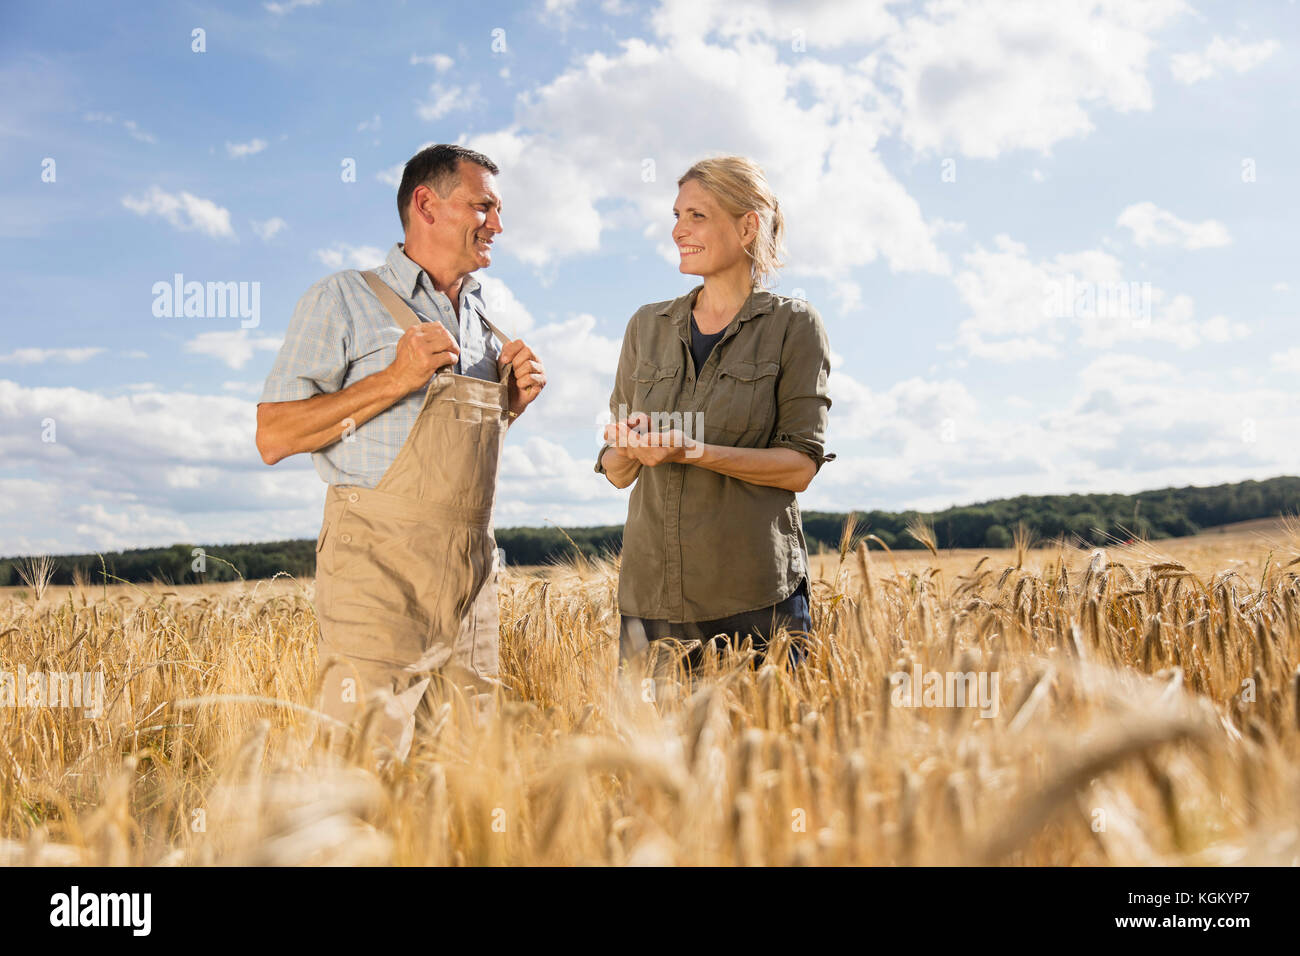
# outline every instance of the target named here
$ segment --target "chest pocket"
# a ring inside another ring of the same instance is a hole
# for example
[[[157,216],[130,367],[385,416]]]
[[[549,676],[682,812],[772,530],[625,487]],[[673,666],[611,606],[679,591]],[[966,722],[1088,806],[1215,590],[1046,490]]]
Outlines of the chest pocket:
[[[775,426],[776,392],[779,363],[768,361],[735,361],[718,370],[706,416],[705,427],[715,426],[721,439],[737,446],[756,447],[765,442]]]
[[[395,359],[397,346],[404,331],[393,322],[383,324],[365,325],[357,324],[349,362],[355,369],[348,381],[352,382],[379,369],[386,367]],[[355,371],[361,371],[364,375],[358,376]]]
[[[677,365],[661,365],[641,359],[637,364],[633,372],[632,412],[662,413],[676,410],[669,401],[675,399],[674,389],[681,367]]]

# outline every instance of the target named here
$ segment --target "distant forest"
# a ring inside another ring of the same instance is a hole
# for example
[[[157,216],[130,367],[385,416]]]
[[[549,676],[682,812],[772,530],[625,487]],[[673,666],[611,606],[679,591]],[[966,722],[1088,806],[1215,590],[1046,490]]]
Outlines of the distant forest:
[[[1167,488],[1133,495],[1093,494],[1013,497],[931,513],[870,511],[856,513],[857,534],[874,534],[892,550],[924,547],[905,530],[918,516],[932,525],[939,548],[1009,548],[1016,528],[1021,523],[1039,540],[1062,537],[1080,545],[1101,545],[1136,537],[1152,540],[1195,534],[1203,528],[1245,520],[1293,514],[1300,510],[1300,477],[1277,478],[1206,487]],[[109,553],[56,556],[53,584],[70,584],[78,573],[88,583],[101,583],[103,570],[112,578],[133,582],[199,583],[270,577],[281,572],[309,578],[315,571],[315,538],[228,545],[175,544],[170,547],[137,549]],[[577,550],[590,557],[619,551],[622,539],[622,525],[583,528],[529,527],[497,529],[496,537],[509,565],[536,565],[573,558]],[[804,529],[810,553],[838,548],[847,513],[803,512]],[[0,558],[0,586],[23,584],[17,570],[22,557]],[[204,570],[195,571],[195,548],[202,548]]]

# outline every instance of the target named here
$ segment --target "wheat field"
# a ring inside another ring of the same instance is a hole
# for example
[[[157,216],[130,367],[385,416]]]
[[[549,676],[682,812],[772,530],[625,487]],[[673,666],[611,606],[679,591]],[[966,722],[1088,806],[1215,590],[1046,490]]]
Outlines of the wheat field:
[[[506,571],[501,584],[503,696],[495,713],[479,722],[455,696],[433,700],[431,720],[405,763],[375,765],[360,727],[352,750],[337,755],[316,738],[313,583],[288,578],[210,587],[91,585],[0,591],[0,671],[105,672],[102,715],[49,706],[0,706],[0,863],[12,865],[557,865],[950,864],[1073,865],[1294,864],[1300,861],[1297,773],[1300,741],[1300,526],[1279,520],[1192,538],[1095,550],[1021,540],[1012,551],[890,551],[850,528],[839,552],[815,559],[809,658],[798,668],[754,664],[751,651],[707,656],[703,670],[685,675],[670,648],[639,668],[617,672],[616,560]],[[894,673],[996,674],[996,714],[969,707],[899,706]]]

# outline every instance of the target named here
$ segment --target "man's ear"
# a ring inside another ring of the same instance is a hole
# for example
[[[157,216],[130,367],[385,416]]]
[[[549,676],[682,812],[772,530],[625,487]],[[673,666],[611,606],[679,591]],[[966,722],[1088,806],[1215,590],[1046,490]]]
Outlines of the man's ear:
[[[415,208],[415,214],[420,216],[425,223],[431,225],[435,220],[436,197],[432,189],[426,186],[419,186],[413,194],[413,204]]]

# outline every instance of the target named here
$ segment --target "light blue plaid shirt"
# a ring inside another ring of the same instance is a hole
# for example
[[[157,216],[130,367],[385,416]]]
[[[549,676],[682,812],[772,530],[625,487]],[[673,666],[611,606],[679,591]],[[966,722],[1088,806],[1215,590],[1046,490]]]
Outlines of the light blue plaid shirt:
[[[343,270],[320,280],[300,299],[259,401],[264,402],[294,401],[340,390],[388,366],[395,358],[402,330],[368,287],[359,270]],[[441,321],[460,345],[460,358],[456,373],[497,382],[500,345],[484,321],[486,310],[478,281],[466,275],[460,290],[459,322],[448,297],[436,291],[428,275],[404,253],[401,242],[391,248],[385,263],[374,271],[425,321]],[[395,459],[415,422],[427,391],[422,387],[355,429],[354,433],[312,454],[317,473],[327,482],[374,488]]]

